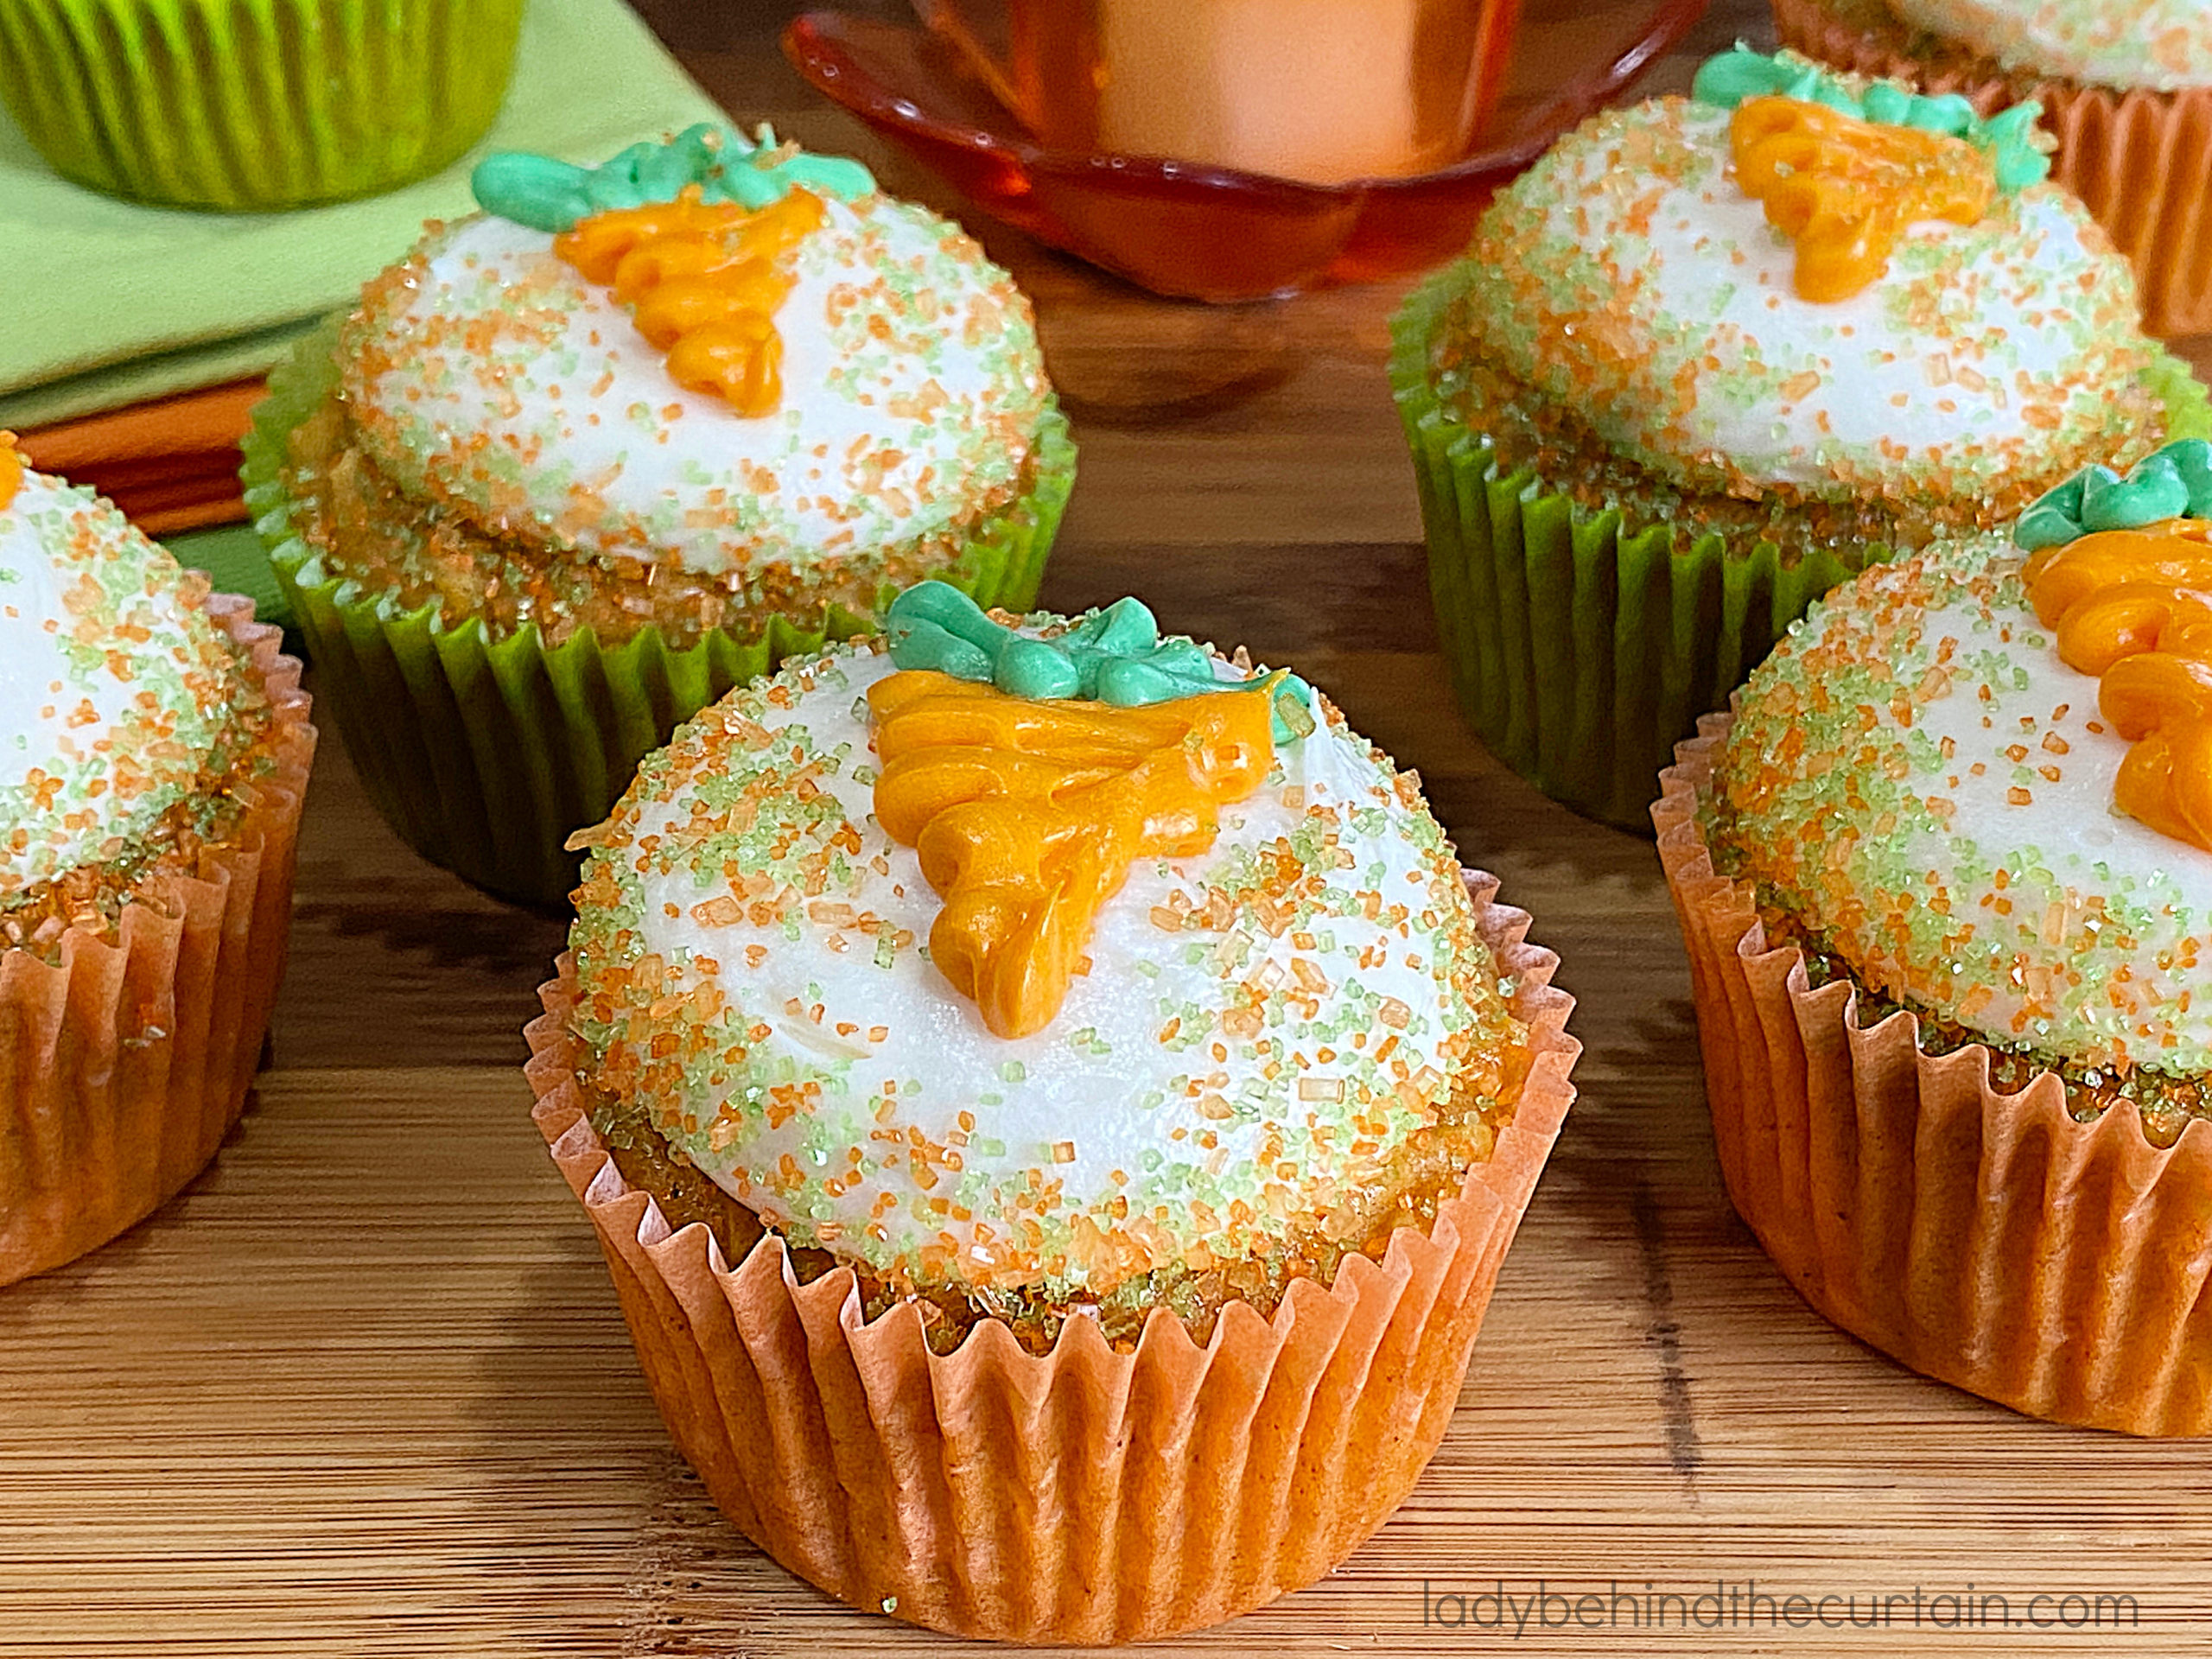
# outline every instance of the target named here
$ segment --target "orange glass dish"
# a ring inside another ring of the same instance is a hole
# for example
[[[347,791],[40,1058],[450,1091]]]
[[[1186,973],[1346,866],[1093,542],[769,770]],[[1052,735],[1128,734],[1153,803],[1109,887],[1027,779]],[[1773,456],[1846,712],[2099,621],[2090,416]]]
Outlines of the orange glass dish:
[[[892,839],[917,849],[925,876],[946,901],[931,932],[931,959],[957,990],[975,1000],[988,1027],[1001,1038],[1027,1037],[1051,1022],[1080,969],[1099,907],[1121,888],[1137,856],[1191,857],[1213,845],[1221,807],[1252,794],[1265,779],[1273,760],[1272,683],[1129,709],[1089,702],[1034,701],[926,670],[906,670],[879,682],[868,691],[883,769],[874,788],[876,817]]]
[[[1707,0],[1569,0],[1529,10],[1508,42],[1500,29],[1481,37],[1498,60],[1466,79],[1481,107],[1457,154],[1437,164],[1419,157],[1442,118],[1426,115],[1420,89],[1391,94],[1414,112],[1400,126],[1420,173],[1314,180],[1109,147],[1097,109],[1052,118],[1043,131],[1016,113],[1027,96],[1004,75],[979,72],[976,57],[942,33],[823,10],[802,15],[784,35],[785,52],[809,82],[941,175],[993,217],[1160,294],[1219,302],[1247,300],[1422,270],[1464,251],[1475,219],[1498,186],[1540,155],[1554,138],[1630,84],[1698,21]],[[990,63],[1017,67],[1009,12],[997,34],[970,26]],[[1274,124],[1277,166],[1312,153]],[[1345,155],[1354,148],[1340,124],[1334,128]],[[1062,72],[1037,64],[1037,83]],[[1077,62],[1096,57],[1077,41]],[[1079,11],[1093,0],[1065,0]]]
[[[2115,803],[2121,810],[2167,836],[2212,852],[2212,522],[2174,520],[2142,528],[2095,532],[2037,554],[2026,567],[2031,594],[2038,619],[2056,631],[2060,658],[2078,671],[2101,678],[2100,711],[2133,746],[2115,781]]]
[[[1898,239],[1909,225],[1934,219],[1967,226],[1980,222],[1997,194],[1995,171],[1985,155],[1958,137],[1906,127],[1866,122],[1807,100],[1770,95],[1745,101],[1731,118],[1730,140],[1738,181],[1746,194],[1762,202],[1768,221],[1796,245],[1794,285],[1799,296],[1814,302],[1840,302],[1862,291],[1885,273]]]
[[[639,333],[666,354],[671,378],[688,390],[721,397],[743,416],[766,416],[780,406],[782,343],[772,320],[791,287],[791,278],[773,263],[823,222],[825,211],[819,196],[798,188],[764,208],[750,211],[734,203],[704,204],[695,184],[685,188],[674,200],[593,214],[554,238],[554,251],[591,282],[613,285],[619,298],[630,306]]]
[[[1053,149],[1164,156],[1318,183],[1416,175],[1458,162],[1497,99],[1522,0],[915,0],[925,21],[960,51],[970,69],[1045,143]]]

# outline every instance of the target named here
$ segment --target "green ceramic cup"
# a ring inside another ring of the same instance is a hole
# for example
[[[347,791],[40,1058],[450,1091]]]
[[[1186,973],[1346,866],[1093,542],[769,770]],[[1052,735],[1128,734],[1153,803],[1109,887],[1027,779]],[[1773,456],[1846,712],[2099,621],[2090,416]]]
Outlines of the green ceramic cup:
[[[219,210],[278,209],[378,194],[437,170],[470,148],[492,124],[509,82],[524,0],[0,0],[0,100],[57,172],[92,188],[157,204]]]
[[[334,381],[335,326],[312,333],[275,373],[245,443],[246,499],[314,670],[318,715],[334,723],[372,801],[397,832],[423,855],[495,895],[543,909],[565,906],[581,862],[568,837],[608,816],[645,755],[665,743],[676,727],[732,689],[825,643],[873,630],[873,620],[836,607],[811,618],[769,617],[745,636],[718,630],[687,649],[671,646],[653,626],[614,645],[586,630],[549,645],[534,625],[494,639],[476,620],[443,626],[433,604],[410,612],[329,573],[296,531],[281,473],[287,435],[323,402]],[[1030,610],[1075,476],[1075,448],[1055,404],[1039,430],[1034,478],[1029,491],[991,516],[937,575],[988,607]]]
[[[1548,795],[1596,819],[1648,836],[1656,778],[1702,715],[1727,708],[1730,696],[1817,598],[1891,551],[1883,545],[1796,556],[1767,539],[1636,522],[1618,511],[1592,512],[1532,469],[1501,474],[1488,441],[1435,397],[1427,366],[1432,329],[1468,278],[1464,265],[1446,268],[1417,289],[1395,319],[1391,382],[1415,466],[1440,644],[1467,721],[1498,759]],[[2171,436],[2212,435],[2212,404],[2184,363],[2164,353],[2145,374],[2167,405]]]

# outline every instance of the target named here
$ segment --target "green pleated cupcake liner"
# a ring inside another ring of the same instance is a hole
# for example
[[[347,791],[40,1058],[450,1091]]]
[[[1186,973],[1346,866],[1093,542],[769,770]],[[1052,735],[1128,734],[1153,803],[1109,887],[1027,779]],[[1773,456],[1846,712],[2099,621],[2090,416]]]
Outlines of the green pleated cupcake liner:
[[[281,208],[377,194],[435,171],[474,145],[496,116],[511,73],[524,0],[0,0],[0,97],[35,146],[63,176],[100,190],[159,203],[223,210]]]
[[[790,658],[873,629],[873,620],[835,605],[811,617],[767,616],[749,638],[718,630],[679,650],[652,626],[620,643],[604,644],[588,629],[549,646],[534,624],[495,639],[476,619],[447,627],[432,603],[410,611],[329,572],[299,533],[280,474],[288,435],[323,401],[335,381],[335,326],[311,335],[275,374],[245,443],[246,499],[315,670],[318,707],[336,726],[375,805],[402,838],[425,857],[495,895],[543,908],[562,907],[575,883],[581,856],[565,849],[570,834],[607,817],[644,757],[699,709]],[[938,575],[991,607],[1031,609],[1074,475],[1075,449],[1056,404],[1039,427],[1028,492],[989,518]]]
[[[1639,524],[1617,509],[1592,512],[1527,468],[1502,474],[1488,442],[1436,397],[1429,371],[1429,343],[1437,319],[1468,281],[1463,264],[1438,272],[1414,293],[1394,320],[1391,382],[1415,466],[1440,642],[1467,721],[1498,760],[1552,798],[1592,817],[1648,836],[1656,778],[1702,715],[1726,707],[1729,696],[1817,598],[1891,551],[1878,543],[1839,552],[1787,553],[1770,540],[1717,531],[1690,535],[1673,523]],[[2183,362],[2162,353],[2150,377],[2166,403],[2171,436],[2212,435],[2212,404]]]

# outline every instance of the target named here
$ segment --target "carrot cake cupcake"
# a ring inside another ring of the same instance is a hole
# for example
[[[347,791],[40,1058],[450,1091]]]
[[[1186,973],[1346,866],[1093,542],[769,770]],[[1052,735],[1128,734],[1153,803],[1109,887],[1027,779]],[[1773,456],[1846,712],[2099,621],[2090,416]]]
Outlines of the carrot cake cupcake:
[[[2190,334],[2212,328],[2212,251],[2200,229],[2206,207],[2207,121],[2212,119],[2212,9],[2202,0],[1775,0],[1777,22],[1785,41],[1820,59],[1863,72],[1902,77],[1929,91],[1961,94],[1986,113],[2032,100],[2057,141],[2056,178],[2082,198],[2137,265],[2148,327],[2159,334]]]
[[[2205,415],[2202,388],[2140,332],[2129,268],[2075,200],[2051,185],[2031,110],[1982,120],[1964,103],[1822,72],[1802,60],[1736,50],[1703,66],[1692,94],[1599,114],[1563,139],[1487,210],[1465,260],[1431,281],[1401,315],[1395,381],[1420,473],[1438,613],[1464,704],[1499,756],[1567,803],[1618,822],[1642,817],[1652,774],[1700,713],[1717,706],[1810,600],[1868,560],[2000,523],[2091,458],[2127,462]]]
[[[539,1121],[608,1245],[649,1375],[712,1379],[670,1423],[725,1509],[779,1560],[851,1601],[947,1630],[1039,1642],[1132,1639],[1212,1623],[1317,1577],[1382,1520],[1424,1465],[1447,1418],[1495,1269],[1572,1093],[1552,957],[1520,943],[1527,922],[1461,869],[1417,788],[1302,682],[1171,639],[1133,599],[1079,620],[992,618],[944,584],[920,584],[890,608],[887,633],[793,662],[685,725],[589,841],[571,947],[531,1034]],[[811,1370],[756,1367],[747,1350],[808,1332]],[[1135,1435],[1093,1397],[1144,1402]],[[1074,1575],[1048,1567],[1079,1547],[1100,1569]]]
[[[2199,962],[2212,936],[2212,446],[2196,439],[2163,447],[2127,474],[2092,467],[2024,515],[2012,536],[1948,543],[1861,577],[1817,607],[1670,772],[1656,817],[1693,955],[1717,1139],[1736,1205],[1815,1306],[1907,1363],[2037,1414],[2152,1433],[2212,1433],[2212,1013]]]
[[[938,575],[995,602],[1029,603],[1072,475],[1072,451],[1041,363],[1027,300],[956,226],[879,192],[858,163],[703,126],[589,169],[523,154],[491,156],[475,174],[481,215],[429,230],[412,254],[368,284],[356,309],[274,385],[247,467],[253,499],[340,726],[379,806],[419,851],[498,893],[552,904],[574,881],[564,837],[608,810],[640,756],[697,708],[792,652],[850,632],[907,582]]]
[[[28,469],[0,434],[0,1284],[56,1266],[104,1243],[165,1201],[203,1167],[238,1114],[259,1057],[288,934],[294,836],[315,739],[295,662],[276,654],[276,631],[253,624],[250,603],[214,594],[91,492]]]

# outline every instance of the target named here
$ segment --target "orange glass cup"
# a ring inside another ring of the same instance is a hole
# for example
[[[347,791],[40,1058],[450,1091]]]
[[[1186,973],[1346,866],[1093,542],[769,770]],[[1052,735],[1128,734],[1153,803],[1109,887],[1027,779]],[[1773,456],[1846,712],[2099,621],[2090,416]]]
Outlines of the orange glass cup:
[[[993,92],[1049,148],[1166,158],[1321,184],[1422,175],[1462,160],[1499,93],[1521,0],[914,0],[925,22],[952,44]]]

